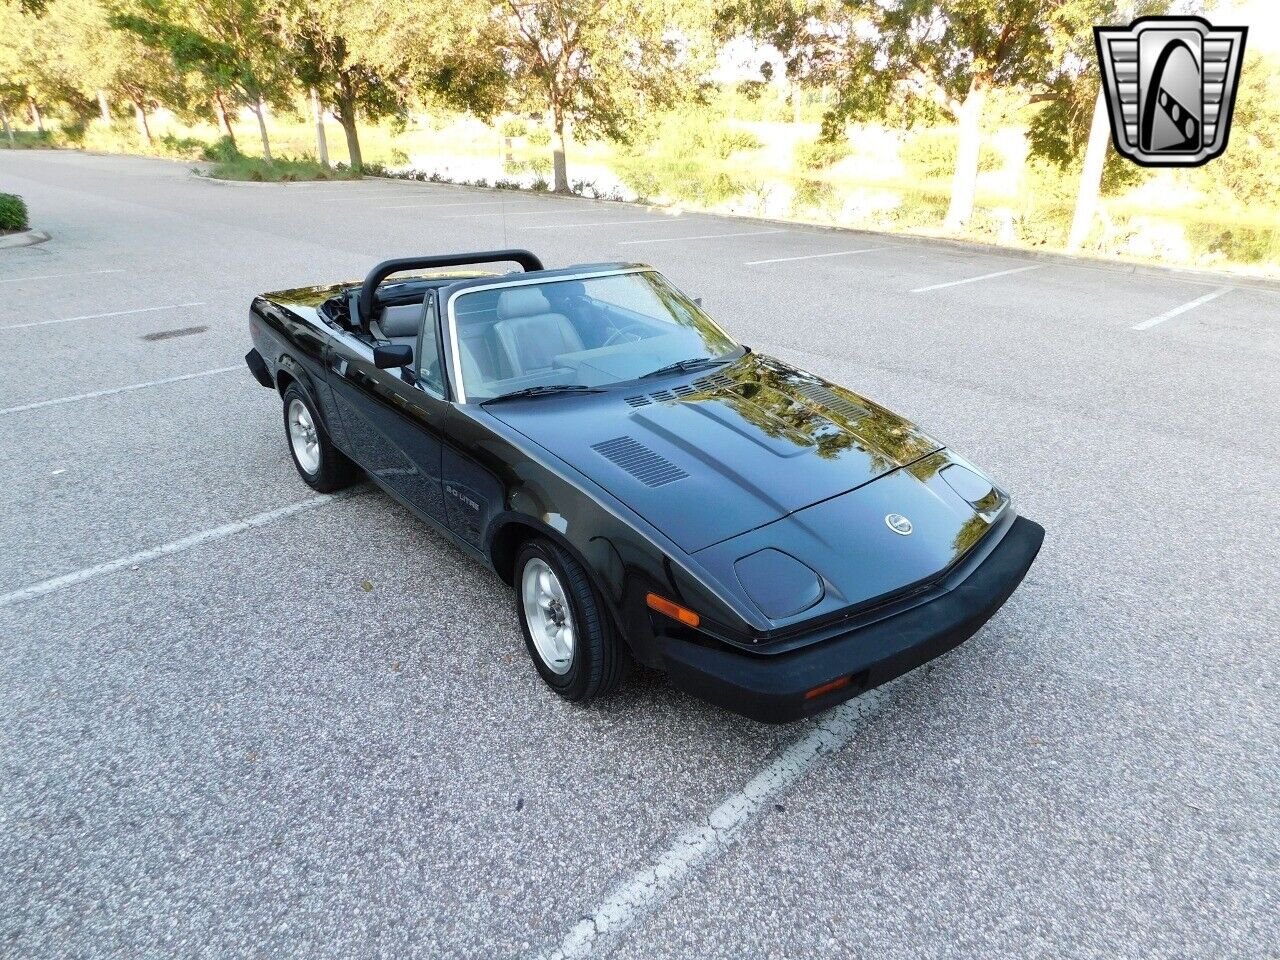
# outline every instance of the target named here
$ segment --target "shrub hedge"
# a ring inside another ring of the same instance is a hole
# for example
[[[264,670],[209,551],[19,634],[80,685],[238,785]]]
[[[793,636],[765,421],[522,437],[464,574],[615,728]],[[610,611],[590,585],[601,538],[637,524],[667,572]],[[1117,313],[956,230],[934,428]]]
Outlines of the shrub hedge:
[[[26,205],[20,197],[9,194],[0,193],[0,232],[25,230],[28,226],[28,214]]]

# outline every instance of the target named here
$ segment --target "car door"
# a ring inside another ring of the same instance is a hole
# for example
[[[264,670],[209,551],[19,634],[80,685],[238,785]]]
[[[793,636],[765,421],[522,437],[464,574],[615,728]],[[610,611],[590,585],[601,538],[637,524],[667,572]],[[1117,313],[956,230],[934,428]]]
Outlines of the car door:
[[[429,336],[420,334],[411,367],[400,369],[379,369],[374,365],[372,345],[352,336],[336,337],[329,358],[329,380],[347,439],[348,453],[361,467],[407,505],[444,526],[446,520],[440,481],[441,437],[446,403],[439,385],[438,340],[433,328]],[[429,291],[423,313],[430,314],[423,326],[435,324],[434,293]],[[434,363],[434,383],[431,370]]]

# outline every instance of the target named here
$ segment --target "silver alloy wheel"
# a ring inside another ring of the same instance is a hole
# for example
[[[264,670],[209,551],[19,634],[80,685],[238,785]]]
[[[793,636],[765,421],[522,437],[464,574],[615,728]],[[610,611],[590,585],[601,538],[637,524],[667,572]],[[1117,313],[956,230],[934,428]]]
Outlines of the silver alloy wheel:
[[[546,667],[558,675],[565,675],[572,665],[576,638],[573,619],[568,600],[556,574],[548,564],[535,556],[526,563],[523,570],[521,591],[523,607],[528,628],[539,656]]]
[[[293,452],[299,464],[307,474],[312,475],[318,472],[320,464],[320,450],[317,429],[311,414],[305,403],[298,399],[293,399],[289,405],[287,419],[289,435]]]

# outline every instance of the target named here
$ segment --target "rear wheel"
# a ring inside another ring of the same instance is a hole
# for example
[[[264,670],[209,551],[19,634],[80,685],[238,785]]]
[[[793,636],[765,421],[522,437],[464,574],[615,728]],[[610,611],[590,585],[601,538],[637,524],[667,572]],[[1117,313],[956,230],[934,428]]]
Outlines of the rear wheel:
[[[358,479],[358,468],[334,446],[326,434],[311,399],[296,382],[288,386],[283,395],[285,430],[289,448],[297,470],[305,482],[320,492],[333,492],[349,486]]]
[[[527,648],[541,677],[561,696],[576,702],[586,702],[612,694],[621,682],[629,664],[629,653],[614,629],[602,603],[581,565],[567,552],[547,540],[538,538],[524,544],[517,555],[515,568],[516,606]]]

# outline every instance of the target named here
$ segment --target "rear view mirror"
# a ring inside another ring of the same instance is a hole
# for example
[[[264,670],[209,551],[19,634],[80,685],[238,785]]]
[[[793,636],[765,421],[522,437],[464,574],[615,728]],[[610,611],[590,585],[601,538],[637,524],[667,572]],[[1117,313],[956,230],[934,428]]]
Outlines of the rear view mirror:
[[[413,350],[411,346],[404,344],[379,344],[374,347],[373,357],[375,366],[380,369],[390,369],[408,366],[413,361]]]

